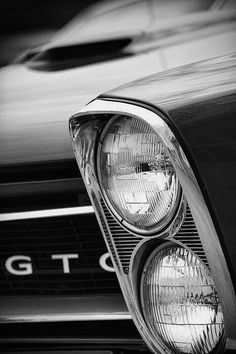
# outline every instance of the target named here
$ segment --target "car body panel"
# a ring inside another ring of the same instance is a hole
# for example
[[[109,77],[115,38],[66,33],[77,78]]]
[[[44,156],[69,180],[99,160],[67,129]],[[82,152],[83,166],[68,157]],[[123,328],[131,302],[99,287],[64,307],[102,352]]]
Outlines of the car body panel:
[[[177,4],[175,0],[164,1],[146,0],[120,0],[118,1],[104,1],[94,5],[78,15],[59,31],[44,47],[45,49],[54,47],[72,45],[84,43],[90,43],[96,41],[101,41],[112,38],[135,37],[149,31],[154,26],[161,23],[168,18],[173,18],[210,9],[210,7],[214,1],[210,0],[179,0]],[[137,19],[142,19],[142,21],[137,21]]]

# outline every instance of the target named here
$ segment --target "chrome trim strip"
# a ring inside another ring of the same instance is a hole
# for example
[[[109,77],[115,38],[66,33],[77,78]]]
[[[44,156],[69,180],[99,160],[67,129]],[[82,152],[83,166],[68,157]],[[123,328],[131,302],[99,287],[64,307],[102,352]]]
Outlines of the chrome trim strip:
[[[10,213],[6,213],[0,214],[0,221],[12,221],[17,220],[34,219],[38,218],[55,217],[70,215],[78,215],[89,214],[94,213],[94,208],[91,206],[83,206],[81,207],[57,208],[58,209],[47,209],[41,210],[29,211]]]
[[[38,297],[32,296],[23,298],[17,297],[0,297],[0,304],[1,312],[0,317],[0,323],[21,322],[33,322],[78,321],[112,320],[130,320],[131,316],[128,311],[123,298],[122,295],[117,295],[107,296],[97,295],[95,296],[84,296],[78,297],[74,296],[62,297]]]
[[[105,344],[109,344],[109,348],[113,345],[117,348],[118,343],[122,348],[127,349],[127,346],[132,345],[132,349],[134,350],[134,345],[139,349],[146,349],[144,342],[141,338],[103,338],[92,337],[97,335],[93,331],[90,336],[93,338],[79,338],[79,336],[75,338],[61,337],[59,338],[54,336],[49,338],[44,337],[39,339],[37,338],[20,338],[16,337],[12,338],[0,338],[0,343],[12,345],[17,343],[18,347],[21,343],[26,344],[38,344],[38,343],[42,344],[53,343],[57,345],[62,343],[64,346],[67,342],[68,344],[85,345],[89,345],[91,350],[83,351],[78,350],[74,351],[72,350],[61,351],[57,351],[50,349],[50,351],[40,350],[41,351],[36,350],[24,353],[42,354],[78,354],[110,354],[115,353],[108,350],[107,351],[103,350],[101,351],[97,350],[98,345]],[[14,351],[8,352],[6,353],[16,354],[23,353],[23,352]]]

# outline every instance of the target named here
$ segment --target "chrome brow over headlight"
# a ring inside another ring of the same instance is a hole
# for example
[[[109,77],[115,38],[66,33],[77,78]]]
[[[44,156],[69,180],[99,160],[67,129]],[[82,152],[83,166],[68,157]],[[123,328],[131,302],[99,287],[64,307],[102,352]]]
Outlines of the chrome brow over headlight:
[[[147,344],[156,353],[220,353],[235,319],[235,298],[231,280],[224,256],[207,207],[190,165],[183,150],[166,117],[161,113],[150,108],[131,103],[101,99],[92,102],[70,120],[70,131],[75,155],[112,259],[128,307],[136,325]]]

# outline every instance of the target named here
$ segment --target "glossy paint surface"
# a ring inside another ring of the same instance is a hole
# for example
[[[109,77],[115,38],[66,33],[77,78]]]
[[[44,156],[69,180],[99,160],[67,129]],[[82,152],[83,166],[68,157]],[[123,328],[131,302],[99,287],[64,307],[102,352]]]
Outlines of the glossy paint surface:
[[[195,2],[190,7],[184,8],[188,2],[183,2],[179,10],[175,7],[165,8],[165,2],[161,3],[163,7],[154,9],[153,18],[157,18],[159,22],[150,21],[146,32],[135,30],[136,36],[132,37],[133,33],[130,29],[125,35],[134,38],[130,46],[126,47],[125,52],[128,56],[98,63],[60,71],[48,72],[30,70],[25,65],[14,65],[1,69],[0,74],[0,165],[58,160],[73,158],[68,131],[68,118],[101,93],[129,82],[167,69],[232,52],[233,47],[236,41],[235,21],[236,15],[234,11],[203,11],[197,14],[183,14],[189,11]],[[65,31],[57,36],[70,44],[70,35],[74,27],[69,26]],[[160,18],[158,14],[160,10],[167,15]],[[85,27],[86,33],[90,29]],[[142,1],[140,7],[144,6]]]
[[[71,44],[87,43],[106,39],[127,37],[141,35],[145,32],[149,32],[152,27],[158,25],[169,17],[172,18],[171,22],[173,23],[173,18],[179,16],[198,12],[210,9],[214,0],[179,0],[178,3],[174,0],[163,1],[147,0],[129,0],[109,1],[101,2],[91,7],[86,11],[78,15],[63,28],[45,47],[49,48]],[[172,24],[172,33],[174,27]]]
[[[84,106],[102,92],[116,86],[163,69],[156,55],[147,53],[134,57],[74,69],[57,72],[39,72],[28,69],[22,65],[13,65],[2,69],[0,73],[0,164],[12,164],[66,159],[74,156],[71,147],[68,128],[68,121],[69,117]]]
[[[235,188],[236,160],[236,150],[235,146],[236,136],[235,116],[236,112],[236,86],[235,82],[236,72],[236,57],[232,55],[189,65],[157,75],[153,75],[143,80],[139,80],[120,89],[109,92],[108,96],[128,98],[145,102],[161,109],[169,118],[172,129],[177,129],[179,138],[187,156],[189,158],[211,213],[230,268],[235,274],[236,266],[236,226],[234,213],[236,209]]]

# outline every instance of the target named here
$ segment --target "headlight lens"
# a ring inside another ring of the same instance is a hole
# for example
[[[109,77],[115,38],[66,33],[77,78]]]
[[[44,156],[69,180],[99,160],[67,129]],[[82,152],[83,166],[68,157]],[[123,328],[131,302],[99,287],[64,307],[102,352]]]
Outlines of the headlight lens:
[[[156,132],[150,126],[140,119],[135,117],[121,116],[117,116],[108,126],[105,130],[101,138],[101,145],[98,160],[98,166],[99,178],[102,189],[106,198],[116,215],[126,223],[133,229],[142,233],[151,233],[165,226],[170,220],[177,208],[180,195],[180,187],[171,161],[164,145]]]
[[[163,248],[152,253],[147,261],[143,271],[141,286],[141,299],[144,316],[146,321],[154,335],[162,339],[166,345],[172,351],[176,353],[209,353],[215,348],[221,337],[223,332],[223,315],[215,287],[209,271],[197,257],[191,252],[183,248],[176,246],[172,246]]]

